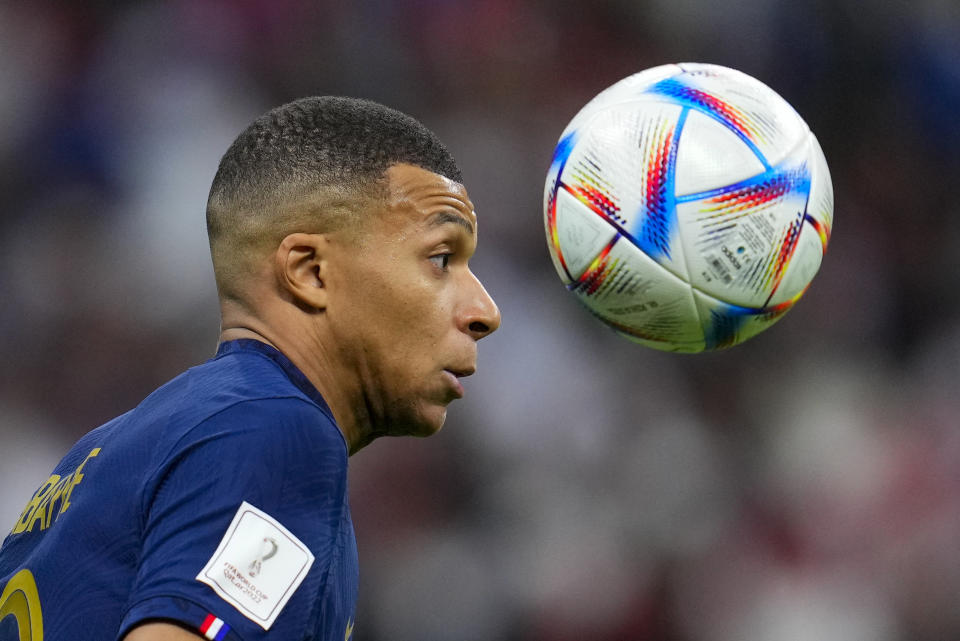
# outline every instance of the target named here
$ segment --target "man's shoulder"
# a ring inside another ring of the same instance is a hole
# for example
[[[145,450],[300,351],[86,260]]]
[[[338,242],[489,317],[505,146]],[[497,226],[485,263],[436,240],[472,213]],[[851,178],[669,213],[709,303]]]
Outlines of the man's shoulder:
[[[283,361],[256,350],[245,349],[220,353],[214,358],[183,373],[158,389],[133,410],[117,420],[119,429],[114,434],[124,433],[136,439],[147,438],[157,443],[162,451],[180,450],[204,439],[215,438],[226,448],[232,443],[253,448],[261,440],[263,448],[308,437],[314,447],[324,444],[338,451],[347,447],[327,405],[316,391],[297,380]]]
[[[296,398],[317,406],[329,414],[329,410],[318,394],[308,394],[305,381],[300,373],[277,350],[257,349],[251,347],[220,352],[212,359],[187,371],[172,382],[172,392],[188,395],[212,406],[225,406],[240,402],[273,399]]]
[[[191,368],[155,391],[137,409],[146,414],[157,412],[164,416],[175,417],[179,423],[199,422],[239,404],[249,407],[259,404],[271,405],[275,412],[308,413],[334,421],[331,412],[317,392],[310,393],[305,382],[297,379],[298,374],[279,352],[272,353],[250,346],[244,349],[222,350],[213,358],[202,364]],[[185,420],[184,414],[191,414],[194,420]]]

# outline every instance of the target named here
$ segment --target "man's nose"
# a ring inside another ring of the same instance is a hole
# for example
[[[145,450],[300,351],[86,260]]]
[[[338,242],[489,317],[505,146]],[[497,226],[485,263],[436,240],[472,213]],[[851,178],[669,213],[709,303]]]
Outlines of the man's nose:
[[[473,282],[473,292],[469,303],[466,308],[461,329],[472,336],[476,340],[483,338],[499,328],[501,321],[501,315],[498,307],[476,276],[471,273],[471,278]]]

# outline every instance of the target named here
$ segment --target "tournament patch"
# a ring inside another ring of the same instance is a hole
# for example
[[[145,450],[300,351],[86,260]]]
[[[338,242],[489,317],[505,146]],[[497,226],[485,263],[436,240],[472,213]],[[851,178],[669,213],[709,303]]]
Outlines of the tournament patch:
[[[246,617],[268,630],[308,573],[315,558],[307,546],[273,518],[244,500],[213,555],[195,579],[209,586],[223,599],[235,607]]]

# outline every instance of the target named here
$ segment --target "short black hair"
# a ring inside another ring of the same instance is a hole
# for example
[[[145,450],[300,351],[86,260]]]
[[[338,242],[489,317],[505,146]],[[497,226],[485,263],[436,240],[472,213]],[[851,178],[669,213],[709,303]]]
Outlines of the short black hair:
[[[391,165],[403,163],[419,166],[461,183],[461,173],[450,153],[433,133],[414,118],[373,101],[345,97],[324,96],[304,98],[273,109],[255,120],[232,144],[223,156],[210,193],[238,195],[249,188],[260,189],[269,188],[269,184],[308,180],[324,186],[357,180],[363,181],[379,178]]]
[[[462,184],[462,175],[453,157],[433,132],[411,116],[370,100],[331,96],[306,97],[273,109],[253,121],[234,141],[223,156],[211,186],[205,217],[220,294],[228,293],[222,286],[237,265],[227,265],[227,255],[241,253],[260,243],[272,243],[295,231],[319,232],[338,227],[351,218],[363,198],[383,193],[385,171],[395,164],[412,164]],[[292,213],[288,207],[312,200],[314,205]]]

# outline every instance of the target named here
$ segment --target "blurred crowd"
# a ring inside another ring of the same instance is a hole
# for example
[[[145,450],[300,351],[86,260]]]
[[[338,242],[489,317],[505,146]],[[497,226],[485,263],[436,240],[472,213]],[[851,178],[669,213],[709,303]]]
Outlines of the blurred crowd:
[[[206,193],[222,152],[248,122],[270,107],[307,94],[364,96],[406,111],[440,134],[460,163],[480,220],[480,247],[472,265],[503,311],[502,329],[481,344],[479,371],[435,438],[378,441],[351,460],[351,497],[360,550],[361,590],[356,637],[363,641],[936,641],[960,638],[960,40],[960,6],[955,1],[621,0],[569,4],[541,0],[215,0],[162,2],[0,3],[0,521],[12,525],[27,499],[74,439],[138,403],[154,387],[215,352],[219,323],[203,218]],[[793,104],[818,136],[830,165],[836,197],[835,232],[820,273],[803,301],[771,330],[730,351],[692,356],[664,354],[628,343],[590,318],[554,275],[542,233],[542,184],[557,136],[579,107],[608,84],[647,67],[678,61],[712,62],[741,69],[767,83]]]

